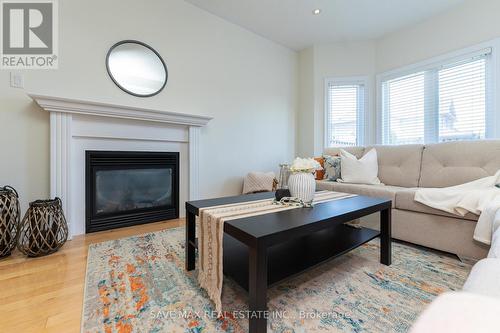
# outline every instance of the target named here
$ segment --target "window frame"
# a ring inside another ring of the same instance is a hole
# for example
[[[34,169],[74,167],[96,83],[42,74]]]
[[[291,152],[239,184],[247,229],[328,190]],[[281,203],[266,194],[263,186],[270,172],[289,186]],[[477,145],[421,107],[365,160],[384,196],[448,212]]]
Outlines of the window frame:
[[[376,112],[376,123],[375,127],[376,139],[376,144],[388,144],[384,138],[383,125],[384,113],[383,102],[389,97],[384,95],[384,91],[383,87],[384,83],[390,80],[419,72],[431,72],[437,68],[450,65],[485,53],[489,50],[490,54],[485,68],[486,78],[485,86],[487,99],[486,103],[485,124],[485,139],[497,138],[500,137],[500,115],[496,115],[495,111],[500,103],[500,87],[499,83],[500,67],[500,38],[499,38],[470,47],[446,54],[382,73],[376,76],[376,91],[377,95]],[[439,135],[438,130],[430,135],[434,137]],[[436,95],[438,91],[434,91],[433,94]],[[432,142],[438,142],[438,139]]]
[[[368,76],[354,76],[352,77],[329,77],[324,79],[324,127],[323,144],[324,148],[330,148],[328,135],[329,131],[329,91],[328,87],[331,85],[362,85],[364,89],[363,108],[361,112],[360,111],[359,105],[357,105],[356,134],[356,146],[361,146],[366,144],[367,133],[368,116],[370,112],[370,107],[369,103],[370,99],[369,78]],[[359,97],[357,103],[361,102]]]

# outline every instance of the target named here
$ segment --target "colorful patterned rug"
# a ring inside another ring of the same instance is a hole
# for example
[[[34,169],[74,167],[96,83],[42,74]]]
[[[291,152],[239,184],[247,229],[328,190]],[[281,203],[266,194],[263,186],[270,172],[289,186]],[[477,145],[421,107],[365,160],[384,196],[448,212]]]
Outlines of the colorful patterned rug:
[[[461,289],[471,267],[450,256],[399,243],[393,244],[393,265],[387,267],[379,263],[379,244],[375,240],[351,252],[271,288],[268,293],[269,321],[269,332],[289,333],[318,332],[406,332],[426,305],[442,292]],[[184,228],[176,228],[159,232],[91,245],[89,249],[82,322],[82,332],[148,332],[189,333],[246,332],[248,328],[246,292],[230,279],[224,281],[223,299],[224,317],[218,318],[211,303],[197,284],[196,272],[184,272]]]

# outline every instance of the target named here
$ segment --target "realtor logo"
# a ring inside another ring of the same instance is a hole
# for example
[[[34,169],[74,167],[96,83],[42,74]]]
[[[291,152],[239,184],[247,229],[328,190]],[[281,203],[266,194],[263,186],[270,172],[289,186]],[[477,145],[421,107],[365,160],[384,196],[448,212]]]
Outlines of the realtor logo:
[[[1,67],[4,69],[57,69],[57,4],[56,0],[33,0],[28,2],[17,0],[1,0],[1,7],[2,29],[1,36],[2,40],[1,53]]]

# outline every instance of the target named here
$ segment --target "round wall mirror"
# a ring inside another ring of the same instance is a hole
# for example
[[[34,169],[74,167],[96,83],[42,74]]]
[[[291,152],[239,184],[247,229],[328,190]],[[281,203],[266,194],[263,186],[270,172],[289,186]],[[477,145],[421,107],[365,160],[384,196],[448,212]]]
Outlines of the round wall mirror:
[[[157,51],[146,44],[138,41],[130,40],[125,40],[119,42],[112,46],[108,52],[106,59],[106,65],[108,73],[115,84],[124,91],[132,95],[140,97],[149,97],[157,94],[165,87],[168,77],[168,72],[165,63]]]

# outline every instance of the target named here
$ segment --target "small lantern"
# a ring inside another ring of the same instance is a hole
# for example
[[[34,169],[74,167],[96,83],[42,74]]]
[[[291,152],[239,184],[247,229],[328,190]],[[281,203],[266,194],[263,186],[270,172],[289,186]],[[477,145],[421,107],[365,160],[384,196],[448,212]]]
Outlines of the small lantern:
[[[20,207],[18,194],[15,189],[9,186],[0,187],[0,257],[9,256],[16,245],[19,225],[20,217]]]
[[[53,200],[38,200],[30,203],[29,208],[24,217],[21,223],[18,245],[18,249],[27,256],[36,257],[50,254],[57,251],[66,242],[68,235],[68,226],[62,208],[62,203],[60,197]]]

